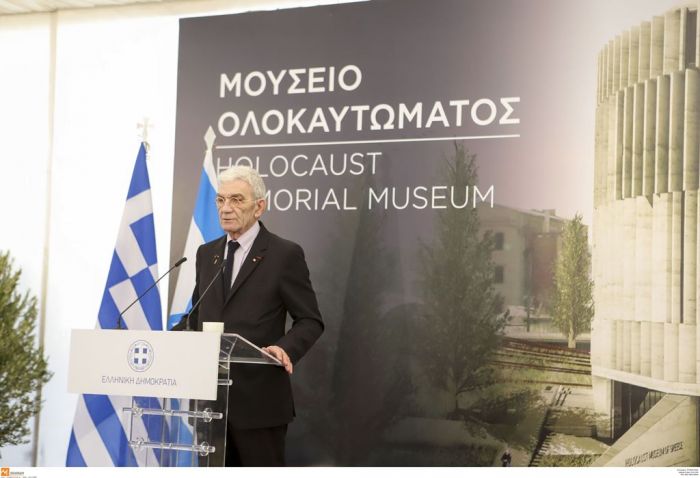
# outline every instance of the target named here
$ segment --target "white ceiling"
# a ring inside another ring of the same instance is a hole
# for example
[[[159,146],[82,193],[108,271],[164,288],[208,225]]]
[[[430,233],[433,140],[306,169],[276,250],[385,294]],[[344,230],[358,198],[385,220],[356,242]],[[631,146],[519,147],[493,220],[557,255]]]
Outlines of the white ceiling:
[[[49,12],[64,9],[88,8],[110,6],[143,3],[156,3],[172,1],[175,0],[0,0],[0,15],[17,14],[44,12]]]

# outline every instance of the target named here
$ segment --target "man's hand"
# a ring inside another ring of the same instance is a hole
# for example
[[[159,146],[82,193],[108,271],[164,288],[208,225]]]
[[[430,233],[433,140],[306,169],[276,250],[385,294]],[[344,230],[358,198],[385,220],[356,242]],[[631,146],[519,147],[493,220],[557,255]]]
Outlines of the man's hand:
[[[291,375],[293,371],[293,366],[291,361],[286,352],[282,348],[272,345],[274,346],[263,347],[262,350],[268,353],[278,359],[282,364],[287,372]]]

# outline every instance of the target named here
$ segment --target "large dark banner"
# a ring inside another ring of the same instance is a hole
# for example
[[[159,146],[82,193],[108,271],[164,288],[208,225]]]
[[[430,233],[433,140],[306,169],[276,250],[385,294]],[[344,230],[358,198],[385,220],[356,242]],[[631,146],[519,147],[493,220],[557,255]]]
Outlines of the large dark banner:
[[[551,248],[537,239],[580,210],[589,221],[592,207],[593,135],[597,54],[604,43],[584,41],[586,25],[579,20],[585,7],[557,1],[394,0],[189,19],[180,22],[176,144],[171,260],[183,252],[207,147],[204,137],[210,128],[214,135],[212,158],[217,173],[235,164],[253,165],[264,177],[269,193],[264,223],[270,230],[303,246],[327,327],[323,337],[293,372],[297,418],[289,429],[289,464],[388,465],[491,465],[507,446],[526,456],[538,440],[543,384],[536,379],[516,381],[517,371],[494,365],[500,337],[526,307],[545,304],[551,279]]]

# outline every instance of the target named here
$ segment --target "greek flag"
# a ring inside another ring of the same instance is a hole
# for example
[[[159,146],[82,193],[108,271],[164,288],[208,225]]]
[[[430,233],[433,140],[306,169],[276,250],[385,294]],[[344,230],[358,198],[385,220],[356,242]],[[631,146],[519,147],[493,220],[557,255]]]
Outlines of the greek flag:
[[[220,226],[215,201],[218,183],[213,163],[212,149],[215,137],[213,130],[210,126],[204,137],[207,148],[204,158],[194,210],[189,229],[183,254],[184,257],[195,258],[198,247],[202,244],[222,236],[224,232]],[[191,296],[195,283],[195,260],[191,260],[184,263],[179,272],[168,321],[168,330],[179,322],[183,315],[191,309]]]
[[[142,142],[136,161],[101,303],[96,327],[100,329],[115,329],[119,313],[156,281],[158,276],[154,221],[150,186],[146,160],[146,145]],[[86,394],[79,397],[68,448],[66,466],[132,466],[159,463],[159,457],[151,450],[135,455],[128,443],[128,429],[132,426],[134,433],[158,442],[164,428],[162,419],[149,418],[148,423],[137,417],[131,417],[122,412],[123,407],[132,406],[131,398]],[[162,312],[159,291],[155,287],[123,316],[123,326],[129,329],[162,330]],[[156,398],[138,398],[139,405],[161,408]]]

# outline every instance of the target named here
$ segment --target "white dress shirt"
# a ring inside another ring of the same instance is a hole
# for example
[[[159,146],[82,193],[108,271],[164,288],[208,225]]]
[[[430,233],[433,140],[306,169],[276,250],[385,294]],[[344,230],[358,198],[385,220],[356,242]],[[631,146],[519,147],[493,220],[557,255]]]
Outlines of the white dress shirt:
[[[236,241],[239,245],[234,254],[234,257],[232,273],[232,281],[229,287],[232,287],[244,261],[248,254],[260,230],[260,226],[258,221],[256,221],[249,230],[242,234]],[[228,253],[228,241],[233,240],[229,234],[227,244],[224,250],[224,261],[226,261]]]

